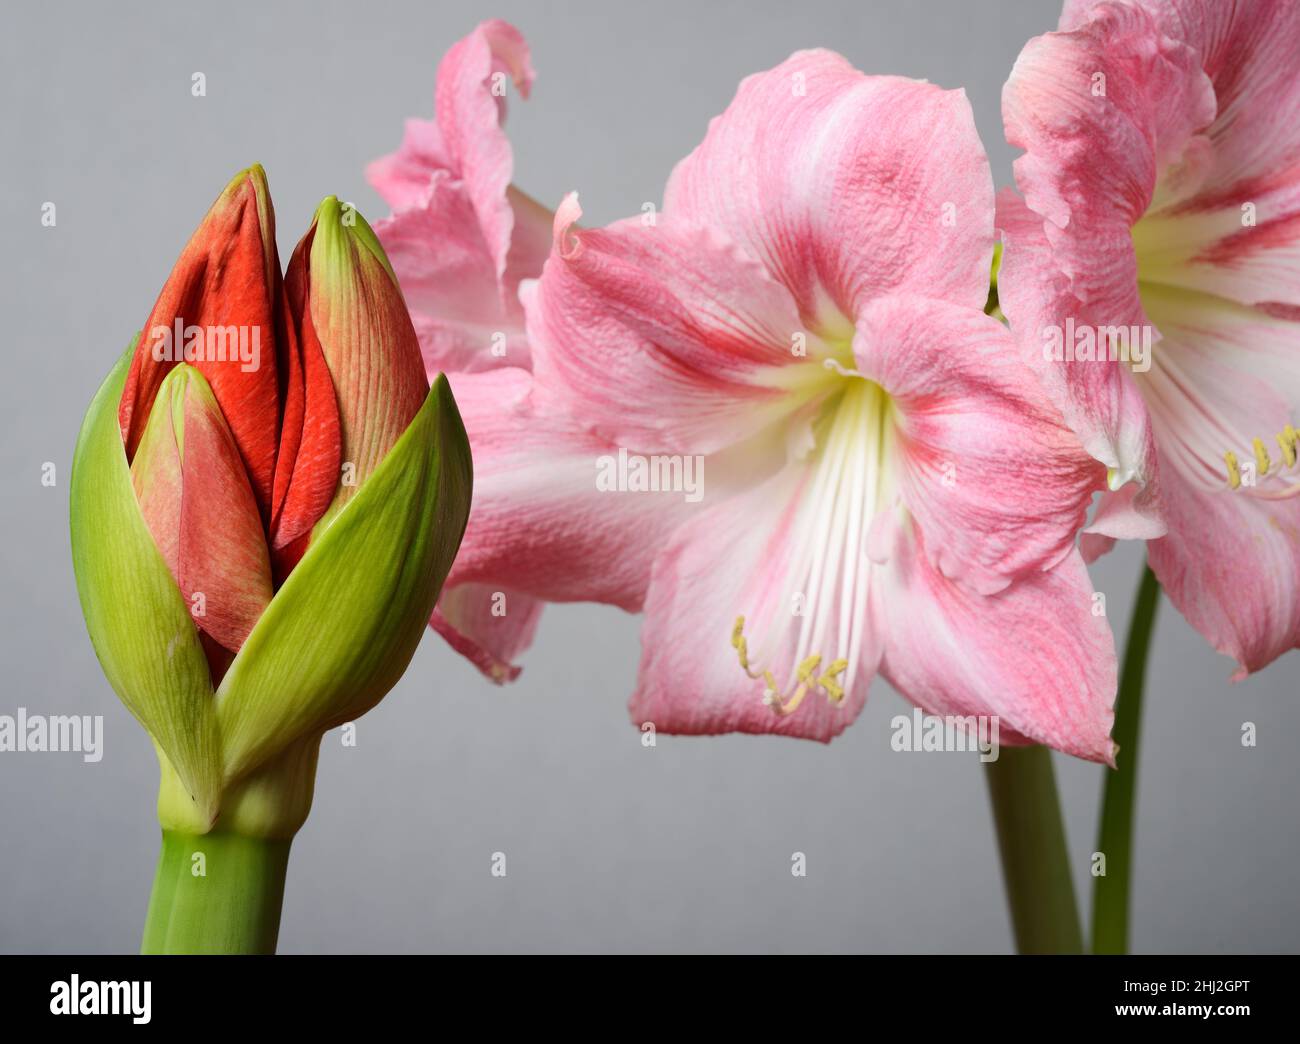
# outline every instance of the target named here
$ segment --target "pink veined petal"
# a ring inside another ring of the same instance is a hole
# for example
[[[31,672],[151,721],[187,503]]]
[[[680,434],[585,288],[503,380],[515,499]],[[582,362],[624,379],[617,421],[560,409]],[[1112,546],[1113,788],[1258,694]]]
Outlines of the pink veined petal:
[[[605,491],[597,486],[602,467],[618,450],[586,429],[579,419],[535,408],[531,398],[532,378],[525,370],[507,368],[479,373],[451,375],[450,381],[467,431],[475,463],[475,489],[468,528],[446,586],[472,582],[551,601],[599,601],[636,612],[641,606],[652,560],[669,532],[700,509],[680,492]]]
[[[1023,267],[1006,270],[1007,292],[1035,294],[1017,284],[1041,280],[1053,288],[1042,321],[1062,328],[1067,319],[1096,328],[1146,324],[1137,283],[1137,264],[1130,230],[1152,203],[1161,171],[1204,158],[1204,139],[1197,137],[1215,117],[1214,93],[1193,49],[1164,35],[1147,12],[1124,3],[1104,3],[1093,9],[1090,20],[1072,32],[1045,34],[1030,41],[1022,51],[1003,90],[1003,114],[1008,142],[1027,151],[1015,163],[1016,180],[1030,209],[1041,218],[1052,261],[1049,277]],[[1081,430],[1090,451],[1127,478],[1143,479],[1140,459],[1124,460],[1121,446],[1111,447],[1108,460]],[[1079,390],[1095,409],[1106,391],[1093,376]],[[1104,422],[1113,428],[1120,422],[1113,408]],[[1129,408],[1111,388],[1114,404],[1127,413]],[[1022,334],[1039,336],[1040,325]]]
[[[1239,666],[1234,681],[1266,666],[1283,653],[1300,645],[1300,498],[1271,500],[1230,491],[1209,492],[1193,486],[1177,473],[1165,473],[1163,501],[1169,522],[1168,536],[1149,544],[1150,565],[1174,605],[1218,651],[1235,659]]]
[[[1300,361],[1294,349],[1300,341],[1300,321],[1200,294],[1169,290],[1147,296],[1153,317],[1167,333],[1146,380],[1161,456],[1162,499],[1169,524],[1168,537],[1151,544],[1151,564],[1176,607],[1220,650],[1242,665],[1238,676],[1259,669],[1300,642],[1300,497],[1295,496],[1300,474],[1275,437],[1292,421],[1300,395]],[[1233,452],[1244,478],[1238,490],[1229,489],[1224,452]],[[1268,458],[1266,470],[1255,459],[1254,438]]]
[[[517,219],[503,282],[499,282],[465,187],[442,172],[435,172],[428,181],[426,205],[400,211],[374,225],[404,292],[430,376],[440,372],[472,371],[507,366],[529,367],[530,353],[524,334],[524,312],[518,298],[520,282],[540,274],[550,248],[553,214],[512,186],[507,195]]]
[[[992,180],[965,93],[896,77],[864,76],[836,53],[820,50],[798,52],[776,68],[744,79],[729,109],[711,123],[704,142],[675,168],[665,193],[665,212],[726,232],[793,292],[804,322],[821,334],[837,328],[869,297],[905,288],[977,307],[985,300],[992,243]]]
[[[1135,483],[1129,483],[1115,491],[1103,490],[1091,521],[1080,533],[1080,549],[1085,561],[1089,564],[1112,550],[1118,539],[1151,540],[1165,535],[1167,527],[1156,506],[1160,503],[1160,481],[1158,473],[1147,485],[1140,487]]]
[[[1018,577],[1052,567],[1073,550],[1076,533],[1084,519],[1091,491],[1101,483],[1104,470],[1084,452],[1074,434],[1064,427],[1034,377],[1018,360],[1011,334],[1002,324],[978,310],[912,294],[879,299],[862,311],[854,343],[859,372],[882,386],[892,399],[894,459],[902,502],[925,536],[925,545],[938,572],[986,594],[1001,590]]]
[[[522,329],[522,311],[517,302],[506,303],[501,296],[492,262],[466,192],[444,172],[437,172],[428,183],[428,205],[400,211],[374,226],[398,277],[418,336],[427,371],[453,372],[491,368],[502,365],[528,365],[528,355]]]
[[[395,211],[422,206],[428,203],[431,177],[441,172],[458,178],[459,166],[456,158],[448,153],[440,129],[435,121],[409,117],[405,122],[404,136],[398,151],[373,161],[366,169],[367,179],[383,199]]]
[[[437,70],[436,119],[449,153],[457,160],[457,172],[464,181],[498,277],[504,274],[513,225],[513,212],[505,196],[513,172],[513,151],[501,126],[505,113],[507,82],[527,100],[535,77],[526,40],[515,27],[500,19],[485,21],[450,49]]]
[[[1085,563],[1090,565],[1114,549],[1118,538],[1084,530],[1080,532],[1079,545],[1079,551]]]
[[[1213,162],[1206,175],[1206,186],[1250,199],[1255,193],[1248,186],[1257,186],[1288,170],[1294,179],[1296,163],[1300,161],[1300,80],[1293,74],[1300,57],[1300,23],[1293,0],[1252,0],[1248,3],[1225,3],[1220,0],[1127,0],[1149,14],[1164,34],[1188,45],[1197,53],[1201,66],[1213,84],[1218,114],[1207,133],[1212,146]],[[1085,27],[1098,4],[1097,0],[1067,0],[1060,24],[1063,30]]]
[[[804,330],[790,293],[758,264],[718,231],[661,215],[652,223],[634,217],[597,230],[574,231],[572,224],[581,213],[571,196],[556,217],[556,247],[539,281],[524,288],[528,333],[538,382],[548,394],[615,444],[656,452],[710,453],[748,438],[791,409],[792,364],[814,376],[825,373],[808,361],[830,353],[820,339]]]
[[[554,213],[512,185],[506,193],[513,215],[513,232],[502,279],[503,295],[508,311],[518,326],[522,326],[522,307],[519,301],[520,286],[523,282],[540,276],[551,251]]]
[[[1085,759],[1114,765],[1111,731],[1117,672],[1113,639],[1104,615],[1094,613],[1093,588],[1079,554],[1072,552],[1051,570],[1026,577],[995,596],[979,596],[935,572],[924,549],[904,540],[880,594],[891,621],[880,672],[894,687],[930,714],[997,716],[1001,743],[1037,742]]]
[[[1260,478],[1259,492],[1275,496],[1279,488],[1300,478],[1293,466],[1289,480],[1277,476],[1283,454],[1276,437],[1292,420],[1300,400],[1300,316],[1273,315],[1216,297],[1163,287],[1149,289],[1145,295],[1149,312],[1164,334],[1149,371],[1138,376],[1151,414],[1160,454],[1162,477],[1175,470],[1196,487],[1213,493],[1227,489],[1226,451],[1244,463],[1254,458],[1254,439],[1259,438],[1274,463]]]
[[[1077,345],[1081,330],[1090,330],[1095,340],[1099,330],[1110,327],[1137,327],[1139,337],[1148,324],[1139,304],[1137,313],[1098,321],[1098,313],[1078,298],[1067,274],[1060,269],[1060,256],[1044,231],[1044,222],[1009,188],[998,197],[998,224],[1004,247],[998,282],[999,304],[1009,320],[1023,364],[1035,373],[1070,428],[1076,432],[1088,453],[1114,471],[1116,486],[1132,480],[1142,487],[1154,478],[1154,441],[1146,404],[1125,363],[1104,358],[1069,361],[1062,353],[1049,356],[1047,349],[1072,337]],[[1119,284],[1133,277],[1122,266],[1109,272],[1116,285],[1113,296],[1122,296]],[[1135,505],[1149,515],[1158,530],[1158,512],[1149,499]],[[1132,281],[1132,297],[1137,298],[1136,280]]]
[[[1031,209],[1050,222],[1049,232],[1074,228],[1076,237],[1091,236],[1093,249],[1104,248],[1119,257],[1123,241],[1107,242],[1116,232],[1123,234],[1148,209],[1160,171],[1184,158],[1194,138],[1209,126],[1216,112],[1214,92],[1192,48],[1163,34],[1148,12],[1123,2],[1105,2],[1092,9],[1089,20],[1069,32],[1048,33],[1030,40],[1022,51],[1003,90],[1002,110],[1008,142],[1027,151],[1015,164],[1016,179]],[[1074,252],[1066,259],[1073,263],[1086,259]],[[1088,273],[1071,271],[1077,282]],[[1117,313],[1124,302],[1111,303]]]
[[[467,583],[444,589],[429,625],[456,650],[467,658],[489,679],[499,684],[514,680],[522,670],[513,661],[531,645],[544,605],[542,601],[505,588],[487,584]]]
[[[1004,742],[1044,742],[1078,756],[1107,762],[1116,666],[1113,644],[1104,617],[1093,615],[1092,588],[1077,553],[1071,551],[1050,570],[1033,572],[992,597],[980,595],[934,570],[910,527],[902,530],[884,564],[868,560],[869,536],[860,528],[855,540],[816,506],[817,474],[790,467],[748,493],[716,504],[698,524],[679,527],[656,565],[646,601],[641,671],[630,709],[632,718],[669,733],[772,732],[826,741],[841,732],[859,712],[877,664],[899,691],[933,713],[998,715]],[[814,678],[825,668],[838,640],[847,640],[849,667],[839,677],[846,695],[842,704],[832,703],[820,689],[808,690],[790,713],[780,714],[763,696],[770,687],[787,707],[800,686],[799,668],[809,654],[825,653],[810,674]],[[824,550],[820,576],[824,591],[808,590],[807,554],[818,547]],[[742,668],[736,637],[743,638],[746,660],[756,678]],[[832,608],[828,616],[809,611],[820,602]],[[738,635],[734,618],[745,618]]]
[[[708,735],[725,732],[774,733],[827,742],[845,729],[861,711],[880,656],[879,632],[870,616],[870,564],[859,546],[836,548],[855,559],[825,573],[829,603],[837,609],[847,592],[851,610],[835,621],[813,611],[823,592],[799,589],[806,574],[800,567],[824,532],[817,524],[823,521],[804,498],[812,478],[801,468],[791,466],[744,494],[724,499],[697,521],[677,529],[655,566],[646,600],[638,683],[629,708],[634,723],[653,722],[658,732]],[[788,713],[781,713],[763,697],[772,682],[784,702],[799,691],[799,664],[811,655],[822,654],[813,677],[827,670],[835,653],[809,635],[820,619],[830,628],[819,637],[826,644],[851,631],[855,650],[850,668],[835,677],[846,696],[835,704],[820,689],[806,692]],[[749,668],[742,666],[736,640],[743,636]],[[797,615],[796,593],[807,597],[804,615]],[[737,618],[744,617],[743,633],[736,634]]]
[[[1202,291],[1248,304],[1300,306],[1300,169],[1281,175],[1275,183],[1228,195],[1203,196],[1147,215],[1138,225],[1133,238],[1143,246],[1139,277],[1143,281]]]
[[[438,70],[435,121],[409,120],[400,150],[369,165],[366,176],[395,210],[392,217],[375,225],[406,295],[430,373],[530,365],[517,291],[522,280],[539,276],[550,246],[552,213],[509,184],[513,167],[512,149],[501,126],[508,83],[527,99],[534,78],[526,43],[514,26],[496,19],[483,23],[449,50]]]
[[[1201,146],[1191,157],[1163,173],[1162,186],[1133,235],[1140,248],[1142,281],[1200,290],[1249,304],[1272,303],[1300,306],[1300,80],[1291,73],[1300,60],[1300,18],[1290,0],[1261,0],[1248,4],[1221,3],[1215,0],[1127,0],[1166,36],[1189,47],[1212,86],[1218,111],[1212,122],[1196,140]],[[1089,2],[1067,4],[1061,25],[1090,34],[1094,17],[1105,17],[1107,6]]]
[[[1164,0],[1147,4],[1165,32],[1195,48],[1215,90],[1218,114],[1206,133],[1209,148],[1198,190],[1146,217],[1140,231],[1145,246],[1142,277],[1210,292],[1242,302],[1300,305],[1300,79],[1293,73],[1300,61],[1300,14],[1291,0],[1261,0],[1248,4],[1225,4],[1204,0]]]

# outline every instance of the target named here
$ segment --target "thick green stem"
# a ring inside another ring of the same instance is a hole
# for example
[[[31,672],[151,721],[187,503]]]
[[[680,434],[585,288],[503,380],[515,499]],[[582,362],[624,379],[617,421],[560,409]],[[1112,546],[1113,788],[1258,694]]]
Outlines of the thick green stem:
[[[269,954],[275,953],[291,839],[254,839],[224,831],[197,835],[165,830],[140,952],[148,954]]]
[[[1093,953],[1122,954],[1127,952],[1133,826],[1141,715],[1146,665],[1159,596],[1159,585],[1149,567],[1144,570],[1130,626],[1116,703],[1112,736],[1118,748],[1115,770],[1105,775],[1097,853],[1104,857],[1104,875],[1094,877],[1092,929]]]
[[[1049,749],[1038,746],[1018,748],[1003,747],[997,760],[987,764],[987,778],[1002,860],[1003,873],[1017,946],[1021,954],[1082,953],[1082,939],[1065,837]]]

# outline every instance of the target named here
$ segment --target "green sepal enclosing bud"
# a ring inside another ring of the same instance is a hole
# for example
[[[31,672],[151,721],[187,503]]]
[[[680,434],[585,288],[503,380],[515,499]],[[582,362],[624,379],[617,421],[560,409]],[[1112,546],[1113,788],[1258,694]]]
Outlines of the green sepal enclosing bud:
[[[469,443],[445,376],[438,376],[412,423],[343,511],[314,542],[267,607],[216,692],[228,786],[275,756],[292,742],[353,720],[370,709],[395,685],[412,659],[457,551],[468,518],[472,480]]]
[[[223,773],[213,691],[208,665],[187,605],[149,531],[138,506],[118,422],[118,406],[135,344],[134,340],[96,394],[88,410],[75,448],[70,483],[70,515],[73,564],[84,618],[95,652],[114,691],[148,732],[178,780],[189,803],[188,819],[210,824],[218,812]]]

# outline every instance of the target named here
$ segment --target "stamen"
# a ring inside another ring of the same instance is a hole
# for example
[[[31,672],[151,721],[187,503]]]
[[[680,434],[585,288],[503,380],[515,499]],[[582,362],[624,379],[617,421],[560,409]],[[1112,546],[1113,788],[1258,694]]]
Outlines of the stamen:
[[[830,702],[837,705],[843,702],[845,692],[836,677],[848,669],[848,661],[844,659],[835,660],[819,677],[816,672],[822,661],[821,653],[810,655],[799,664],[796,673],[797,684],[794,692],[787,697],[782,694],[771,670],[765,670],[760,674],[752,671],[748,658],[747,642],[743,633],[745,619],[743,615],[737,617],[733,630],[731,644],[736,649],[741,667],[749,677],[756,679],[761,677],[766,687],[762,698],[765,705],[770,706],[777,715],[783,717],[794,713],[809,692],[821,688]]]
[[[1275,437],[1282,450],[1287,467],[1292,467],[1296,464],[1297,456],[1296,442],[1300,434],[1293,426],[1289,424]]]
[[[845,671],[849,664],[847,659],[840,659],[833,662],[816,682],[826,693],[828,699],[837,704],[843,701],[845,693],[835,677]]]
[[[743,633],[744,615],[737,617],[733,630],[731,641],[732,646],[736,649],[741,667],[749,677],[756,679],[762,676],[750,670],[748,655],[747,642]],[[775,685],[771,686],[775,690]]]
[[[1235,490],[1239,488],[1241,484],[1240,472],[1237,457],[1233,452],[1228,451],[1224,453],[1224,458],[1226,465],[1228,482],[1230,489]]]
[[[1282,459],[1277,470],[1294,467],[1297,462],[1297,444],[1300,439],[1300,432],[1288,423],[1283,430],[1274,437],[1282,453]],[[1252,453],[1258,478],[1262,478],[1274,471],[1273,462],[1262,439],[1257,437],[1252,440]],[[1237,455],[1228,450],[1224,455],[1229,489],[1238,490],[1243,484],[1240,465]],[[1300,492],[1300,485],[1287,485],[1284,497]]]
[[[1252,444],[1258,469],[1258,473],[1260,477],[1266,476],[1271,465],[1271,460],[1264,445],[1263,440],[1257,437],[1253,439]]]

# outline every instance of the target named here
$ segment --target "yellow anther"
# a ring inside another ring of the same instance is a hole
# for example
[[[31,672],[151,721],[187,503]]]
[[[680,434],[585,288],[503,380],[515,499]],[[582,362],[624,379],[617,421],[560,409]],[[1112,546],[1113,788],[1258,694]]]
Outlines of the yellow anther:
[[[1241,484],[1240,472],[1236,455],[1232,451],[1228,451],[1223,454],[1227,470],[1227,476],[1229,487],[1234,490],[1238,489]]]
[[[1287,468],[1296,465],[1297,455],[1296,443],[1300,433],[1289,424],[1275,437],[1282,451]]]
[[[1267,474],[1271,466],[1271,460],[1268,454],[1262,439],[1255,437],[1252,443],[1259,476],[1262,477]]]
[[[821,654],[813,654],[805,659],[799,666],[797,670],[797,677],[800,682],[806,682],[811,680],[813,674],[821,661]]]
[[[817,684],[826,692],[828,699],[837,704],[843,701],[845,693],[835,677],[847,669],[849,662],[845,659],[840,659],[832,662],[824,673],[817,680]]]
[[[743,630],[745,619],[743,615],[737,617],[732,633],[731,644],[736,649],[740,665],[747,675],[754,679],[760,677],[751,670],[748,658],[747,642],[743,634]],[[770,687],[775,689],[774,685]]]
[[[742,615],[736,619],[732,634],[731,643],[737,653],[740,665],[748,676],[755,679],[761,678],[765,686],[763,702],[771,707],[779,716],[786,716],[793,713],[812,689],[821,688],[831,702],[838,704],[843,701],[844,693],[836,678],[847,669],[848,661],[843,659],[832,662],[820,677],[815,674],[823,659],[820,653],[807,656],[796,668],[797,687],[788,697],[782,694],[771,670],[765,670],[760,674],[752,670],[748,657],[747,642],[743,633],[745,619]]]
[[[1274,437],[1281,452],[1282,460],[1278,462],[1278,469],[1295,467],[1300,456],[1300,432],[1289,423]],[[1263,439],[1255,437],[1251,444],[1255,476],[1262,478],[1274,470],[1274,463],[1270,457]],[[1232,451],[1224,453],[1229,488],[1235,490],[1245,484],[1254,485],[1253,479],[1244,484],[1238,458]],[[1300,492],[1300,485],[1290,485],[1284,495],[1293,495]]]

